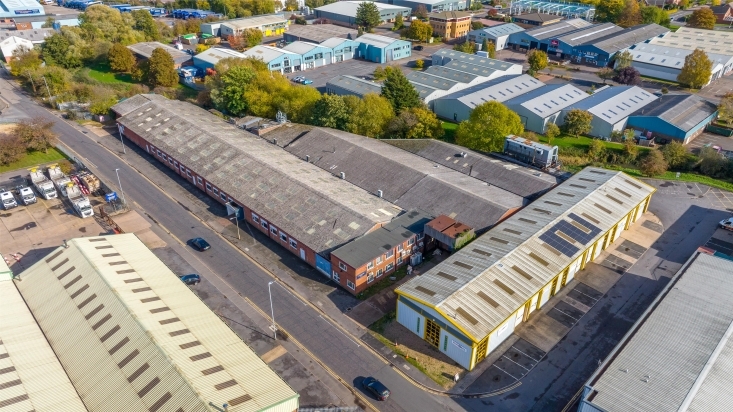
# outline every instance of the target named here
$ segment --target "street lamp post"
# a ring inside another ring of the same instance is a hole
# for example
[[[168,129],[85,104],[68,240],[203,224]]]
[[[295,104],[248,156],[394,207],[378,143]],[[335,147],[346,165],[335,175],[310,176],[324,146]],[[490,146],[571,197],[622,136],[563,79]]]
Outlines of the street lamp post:
[[[44,81],[44,83],[46,87],[49,98],[49,102],[51,98],[50,90],[48,86],[47,82],[44,75],[43,77],[42,75],[42,77]]]
[[[238,218],[236,214],[235,215],[233,218],[228,218],[231,220],[233,219],[235,222],[237,229],[237,235],[239,240],[241,240],[240,232],[238,224]]]
[[[276,282],[271,280],[268,284],[268,292],[269,292],[271,308],[272,324],[275,340],[277,340],[277,336],[276,333],[277,329],[274,316],[273,301],[272,302],[271,285]]]
[[[120,179],[119,174],[119,168],[116,168],[115,170],[118,180],[118,185],[120,189],[122,201],[126,206],[126,201],[124,197],[124,193],[122,188]]]

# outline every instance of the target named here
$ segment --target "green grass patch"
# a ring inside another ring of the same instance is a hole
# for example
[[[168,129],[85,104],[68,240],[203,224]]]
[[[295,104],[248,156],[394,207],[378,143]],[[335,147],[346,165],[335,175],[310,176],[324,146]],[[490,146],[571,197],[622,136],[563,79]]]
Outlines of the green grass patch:
[[[107,62],[100,62],[89,66],[88,76],[93,79],[105,84],[132,84],[137,83],[132,80],[131,74],[112,72]]]
[[[687,182],[698,183],[733,192],[733,182],[724,180],[716,179],[706,176],[693,173],[681,173],[679,178],[676,177],[677,172],[673,171],[668,171],[661,175],[652,177],[656,179]],[[620,167],[612,165],[608,165],[604,167],[611,170],[618,170],[635,177],[645,177],[638,169],[626,167]]]
[[[545,136],[539,136],[540,142],[558,146],[560,148],[575,148],[585,150],[589,148],[592,141],[597,140],[586,136],[575,137],[565,134],[561,134],[560,136],[553,139],[550,144]],[[607,149],[616,150],[623,150],[623,144],[609,141],[602,141]]]
[[[37,151],[29,152],[28,154],[18,161],[6,165],[0,166],[0,173],[28,168],[33,166],[58,161],[66,158],[65,155],[55,148],[49,148],[48,153]]]
[[[373,285],[362,292],[358,294],[357,299],[365,300],[397,282],[406,276],[406,265],[389,274],[385,274],[382,279]],[[396,277],[395,281],[390,280],[389,277]]]
[[[455,143],[455,135],[458,125],[458,124],[445,121],[441,121],[441,124],[444,131],[444,135],[440,140],[450,143]]]

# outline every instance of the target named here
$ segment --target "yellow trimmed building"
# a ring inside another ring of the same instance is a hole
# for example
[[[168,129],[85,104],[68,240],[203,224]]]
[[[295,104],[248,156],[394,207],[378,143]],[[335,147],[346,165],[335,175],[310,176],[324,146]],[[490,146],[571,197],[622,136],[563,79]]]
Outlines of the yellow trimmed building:
[[[398,288],[397,317],[398,322],[437,348],[466,369],[471,370],[511,334],[519,323],[524,322],[562,288],[572,281],[574,276],[613,242],[647,211],[654,188],[623,173],[590,167],[578,173],[460,250],[432,269]]]
[[[453,39],[466,37],[471,28],[471,13],[462,11],[443,11],[429,14],[429,23],[433,29],[433,36],[439,36],[445,39]]]

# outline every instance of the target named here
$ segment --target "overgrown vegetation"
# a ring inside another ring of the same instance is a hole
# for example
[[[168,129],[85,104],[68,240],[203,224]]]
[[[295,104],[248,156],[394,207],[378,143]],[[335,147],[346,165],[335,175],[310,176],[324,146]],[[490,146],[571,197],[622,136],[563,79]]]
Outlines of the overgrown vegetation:
[[[57,143],[57,136],[51,129],[54,123],[43,118],[40,117],[21,121],[6,133],[0,133],[0,166],[7,166],[21,161],[30,155],[39,155],[34,157],[46,158],[50,154],[53,159],[55,155],[53,148]]]

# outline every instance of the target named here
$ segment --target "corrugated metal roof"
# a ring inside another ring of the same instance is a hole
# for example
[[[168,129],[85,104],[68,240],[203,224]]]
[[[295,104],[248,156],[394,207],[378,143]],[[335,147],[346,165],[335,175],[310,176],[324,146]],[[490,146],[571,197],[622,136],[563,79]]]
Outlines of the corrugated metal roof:
[[[321,11],[352,17],[356,17],[356,13],[359,5],[365,1],[338,1],[336,2],[315,8],[314,10]],[[385,10],[396,11],[411,12],[411,8],[393,5],[377,2],[373,2],[377,7],[380,12]],[[384,37],[383,35],[378,37]]]
[[[191,59],[190,55],[171,46],[158,42],[142,42],[127,46],[131,51],[146,58],[150,58],[154,50],[161,48],[167,52],[177,64],[180,64]]]
[[[566,20],[547,26],[542,26],[534,29],[526,30],[526,33],[530,36],[536,39],[541,40],[552,38],[558,38],[569,33],[579,31],[593,24],[583,19],[569,19],[571,20]]]
[[[228,58],[247,58],[248,56],[242,53],[238,52],[234,50],[222,48],[211,48],[207,50],[194,56],[194,61],[200,60],[211,64],[216,65],[220,60]]]
[[[475,32],[483,32],[490,36],[495,37],[500,37],[519,32],[525,31],[526,29],[513,23],[507,23],[496,26],[490,27],[485,27],[481,29],[472,31]]]
[[[593,114],[596,118],[608,123],[614,124],[629,116],[652,102],[658,97],[636,86],[615,86],[605,88],[600,90],[586,98],[572,105],[572,108],[586,110]]]
[[[314,49],[320,46],[317,44],[304,41],[295,41],[285,46],[283,49],[284,50],[302,55],[306,54]]]
[[[477,74],[473,74],[443,66],[437,66],[433,65],[428,68],[425,72],[433,75],[441,77],[460,83],[470,83],[478,80],[486,79]]]
[[[557,275],[581,255],[585,248],[591,245],[653,191],[652,187],[637,181],[620,172],[588,167],[495,227],[430,270],[400,286],[396,291],[423,300],[454,319],[447,319],[467,332],[478,342],[500,325]],[[574,244],[563,240],[556,244],[552,234],[561,230],[568,233],[580,230]],[[488,295],[497,305],[489,304],[480,294]]]
[[[613,33],[599,39],[589,41],[584,44],[594,46],[611,54],[627,48],[641,41],[645,41],[663,34],[669,32],[669,29],[652,23],[648,24],[639,25],[627,28],[622,31]]]
[[[465,53],[451,49],[443,48],[433,53],[433,55],[437,55],[449,58],[453,61],[457,60],[462,62],[485,67],[491,69],[501,71],[506,71],[517,65],[505,61],[479,56],[478,55]]]
[[[581,30],[574,31],[558,38],[562,42],[571,46],[576,46],[585,43],[592,43],[597,40],[604,38],[609,35],[623,31],[624,29],[612,23],[603,23],[601,24],[597,24],[584,28]]]
[[[254,47],[243,52],[244,56],[260,59],[267,63],[271,62],[271,61],[284,55],[288,55],[294,57],[300,57],[300,55],[286,50],[264,45],[259,45]]]
[[[709,30],[692,28],[684,26],[679,28],[676,32],[669,32],[664,37],[651,39],[650,44],[660,45],[691,50],[701,49],[707,52],[726,55],[733,55],[733,33],[727,31]]]
[[[2,313],[0,321],[0,408],[4,411],[13,412],[17,411],[56,412],[87,412],[86,408],[79,397],[54,352],[17,289],[13,281],[0,279],[0,302],[2,302]],[[0,266],[5,263],[0,259]]]
[[[381,93],[382,85],[368,80],[361,79],[357,77],[348,75],[342,75],[328,81],[327,86],[331,85],[337,87],[339,87],[352,92],[360,96],[362,96],[368,93],[374,93],[379,94]]]
[[[329,24],[298,25],[294,24],[289,26],[286,35],[289,37],[297,37],[316,42],[322,42],[331,38],[347,38],[356,39],[358,32],[356,29]]]
[[[137,109],[118,119],[119,123],[170,155],[230,196],[253,210],[261,217],[272,223],[316,252],[326,255],[329,251],[367,232],[380,223],[388,222],[403,210],[315,166],[293,156],[279,147],[240,129],[199,107],[192,104],[174,100],[156,99],[140,105]],[[284,125],[281,130],[291,130]],[[296,124],[295,129],[302,130]]]
[[[345,42],[351,42],[352,40],[344,38],[338,37],[331,37],[321,42],[320,45],[325,47],[332,48],[336,48]]]
[[[588,97],[589,95],[574,86],[570,84],[556,84],[552,85],[546,85],[533,90],[505,102],[505,105],[510,108],[515,105],[520,105],[535,114],[544,118],[553,114],[575,103]]]
[[[668,94],[660,97],[645,107],[632,114],[631,116],[645,116],[643,117],[655,116],[686,132],[698,125],[718,110],[717,106],[710,102],[698,96],[689,94]]]
[[[633,62],[639,62],[666,67],[674,68],[680,70],[684,65],[685,57],[693,52],[695,49],[686,49],[666,46],[653,43],[639,43],[629,50],[633,57]],[[733,59],[733,55],[720,54],[705,52],[707,56],[713,63],[712,73],[721,70],[727,63]]]
[[[59,248],[24,272],[19,289],[90,411],[127,411],[156,410],[155,405],[163,405],[160,410],[213,411],[209,404],[220,405],[228,403],[230,412],[260,411],[297,397],[296,393],[279,377],[133,234],[72,239],[66,248]]]
[[[45,39],[51,36],[57,32],[51,28],[41,28],[39,29],[13,30],[4,30],[0,31],[0,41],[4,40],[11,37],[17,37],[22,39],[29,40],[34,43],[40,43],[45,41]]]
[[[461,82],[438,76],[427,72],[417,71],[412,71],[406,74],[407,79],[412,83],[422,84],[436,89],[445,90],[449,90],[461,84]]]
[[[544,86],[545,84],[529,75],[523,74],[524,75],[504,76],[482,83],[470,87],[439,98],[441,100],[448,100],[453,99],[457,100],[471,108],[488,101],[494,101],[503,102],[538,88]]]
[[[241,30],[249,28],[258,28],[262,26],[278,24],[285,24],[288,20],[282,15],[273,14],[275,15],[263,15],[244,18],[229,20],[227,20],[220,22],[222,26],[227,26],[234,30]]]
[[[371,45],[382,48],[388,47],[394,43],[400,41],[405,41],[385,36],[378,35],[372,34],[363,34],[355,40],[361,43]],[[333,3],[331,4],[339,4],[344,3],[342,0],[341,2]],[[379,2],[374,4],[380,4]]]
[[[733,262],[699,252],[663,294],[661,300],[651,313],[639,320],[628,338],[619,343],[618,350],[604,364],[600,374],[587,384],[597,391],[590,402],[609,412],[707,411],[729,411],[733,402],[733,393],[730,389],[733,378],[733,340],[730,335],[733,319],[733,300],[729,299],[733,291]]]

